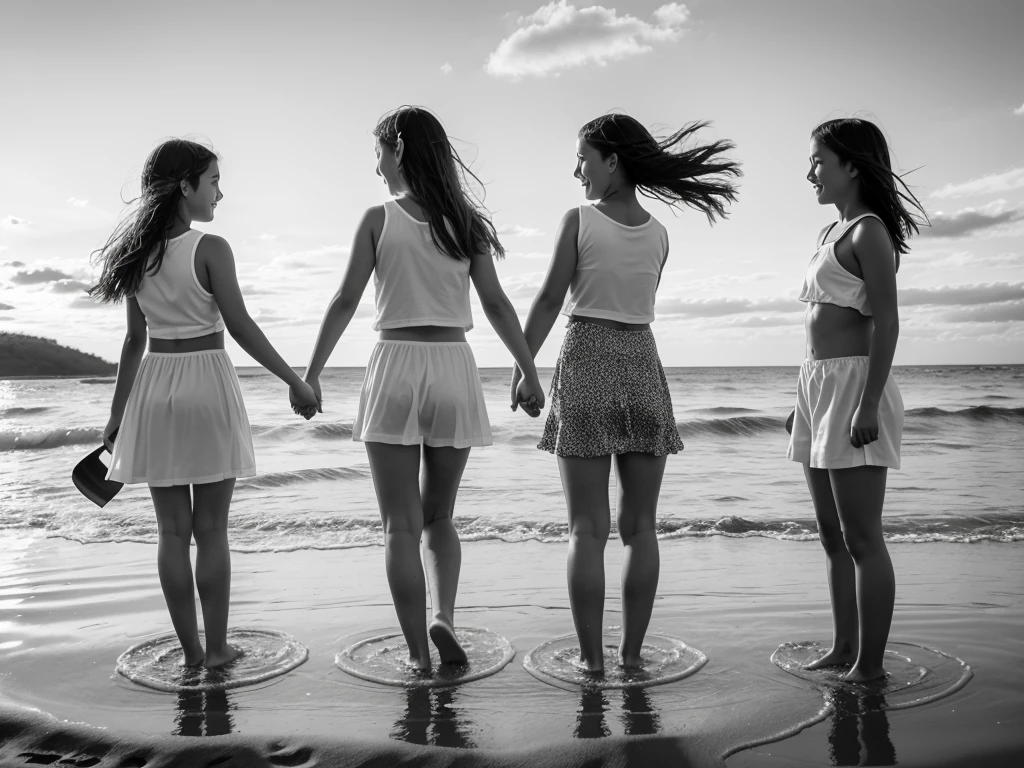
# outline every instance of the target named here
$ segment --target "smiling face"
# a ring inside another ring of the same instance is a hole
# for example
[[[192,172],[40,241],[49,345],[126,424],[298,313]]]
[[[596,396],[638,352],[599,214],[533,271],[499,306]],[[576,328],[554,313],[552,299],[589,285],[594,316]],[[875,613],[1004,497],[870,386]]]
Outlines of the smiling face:
[[[586,199],[591,200],[599,200],[607,196],[613,185],[613,173],[617,163],[617,158],[615,154],[611,154],[606,158],[602,158],[600,152],[582,139],[578,139],[576,148],[577,162],[574,177],[580,181],[584,188]]]
[[[806,177],[813,186],[819,204],[834,204],[839,205],[856,193],[857,187],[856,179],[858,172],[848,163],[842,162],[839,156],[816,138],[812,138],[810,144],[810,169]]]
[[[215,158],[204,173],[200,176],[197,186],[194,190],[187,180],[182,182],[183,204],[187,213],[192,221],[208,222],[213,220],[217,204],[223,197],[220,187],[220,175],[218,162]]]

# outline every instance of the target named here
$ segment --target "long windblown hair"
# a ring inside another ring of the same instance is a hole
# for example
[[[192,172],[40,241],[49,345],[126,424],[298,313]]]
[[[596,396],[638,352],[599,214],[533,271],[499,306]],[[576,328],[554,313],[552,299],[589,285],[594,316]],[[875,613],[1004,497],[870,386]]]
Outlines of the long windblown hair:
[[[598,151],[604,159],[615,152],[628,180],[647,198],[660,200],[674,207],[685,205],[703,212],[712,224],[716,217],[726,217],[726,203],[736,201],[737,189],[731,180],[742,175],[739,164],[721,155],[736,147],[727,139],[685,149],[682,144],[699,130],[709,125],[707,121],[692,122],[666,138],[657,139],[638,121],[626,114],[614,113],[601,116],[587,123],[580,129],[578,137]]]
[[[166,232],[174,224],[182,197],[181,182],[186,180],[194,190],[198,187],[199,179],[217,157],[213,151],[198,143],[181,139],[171,139],[162,143],[151,152],[146,161],[142,172],[140,197],[135,200],[136,208],[119,224],[104,246],[93,253],[103,264],[99,282],[88,293],[104,302],[119,301],[136,293],[146,272],[154,274],[160,269],[166,249]]]
[[[908,252],[907,240],[919,231],[919,226],[929,221],[922,205],[900,176],[893,172],[888,145],[882,132],[873,122],[859,118],[843,118],[824,122],[813,130],[811,136],[836,154],[842,163],[849,163],[858,170],[861,197],[865,205],[882,220],[894,245],[897,271],[901,255]],[[921,218],[911,212],[907,206],[917,210]],[[896,184],[902,185],[902,192]]]
[[[483,184],[462,161],[437,117],[425,109],[413,106],[403,106],[382,117],[373,132],[377,139],[394,151],[401,137],[404,147],[400,170],[412,194],[427,215],[432,242],[442,252],[461,261],[475,254],[490,253],[500,259],[505,252],[481,200],[470,192],[469,179],[474,180],[483,190]]]

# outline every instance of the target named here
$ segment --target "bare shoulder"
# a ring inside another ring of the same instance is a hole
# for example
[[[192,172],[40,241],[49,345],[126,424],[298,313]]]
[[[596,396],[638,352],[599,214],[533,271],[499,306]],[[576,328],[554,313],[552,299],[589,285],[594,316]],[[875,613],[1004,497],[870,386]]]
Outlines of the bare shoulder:
[[[894,254],[893,244],[887,229],[881,221],[873,216],[869,216],[856,223],[851,234],[851,241],[855,255],[859,258],[892,260]]]
[[[575,240],[578,235],[580,227],[581,219],[580,209],[577,206],[568,210],[563,216],[559,225],[559,239],[571,237]]]
[[[210,234],[205,234],[199,241],[196,252],[197,258],[201,256],[214,256],[226,254],[231,255],[231,249],[226,239],[218,235]]]

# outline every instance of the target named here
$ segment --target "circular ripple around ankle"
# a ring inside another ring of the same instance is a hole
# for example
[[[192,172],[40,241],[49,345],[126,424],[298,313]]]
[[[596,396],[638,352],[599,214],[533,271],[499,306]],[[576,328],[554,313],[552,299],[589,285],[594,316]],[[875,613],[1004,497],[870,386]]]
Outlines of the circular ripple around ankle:
[[[616,689],[659,685],[679,680],[694,674],[708,661],[706,655],[679,639],[655,634],[647,634],[641,649],[642,664],[639,668],[620,667],[618,653],[618,635],[607,634],[604,638],[604,653],[605,671],[601,674],[590,673],[581,663],[577,636],[573,634],[555,638],[535,647],[524,658],[524,668],[537,679],[560,688]]]
[[[232,689],[261,682],[286,673],[302,664],[308,657],[308,650],[287,633],[267,630],[231,629],[227,634],[228,643],[244,652],[239,658],[219,668],[187,667],[182,665],[182,649],[176,636],[172,634],[149,640],[131,647],[118,657],[115,672],[140,685],[164,692]]]
[[[455,633],[468,658],[468,664],[440,664],[435,648],[431,648],[432,666],[430,672],[421,672],[409,664],[409,649],[400,631],[380,635],[356,642],[336,655],[335,664],[345,672],[361,679],[392,686],[433,688],[455,686],[495,674],[507,665],[515,656],[515,650],[507,639],[485,628],[457,627]]]
[[[971,668],[962,660],[939,650],[911,643],[891,642],[887,644],[884,658],[885,678],[864,683],[845,682],[841,678],[848,668],[836,666],[807,671],[804,666],[823,656],[831,646],[830,642],[804,641],[783,644],[772,654],[771,661],[782,670],[825,689],[833,699],[853,697],[861,701],[860,705],[879,710],[901,709],[931,702],[950,695],[964,686],[974,676]]]

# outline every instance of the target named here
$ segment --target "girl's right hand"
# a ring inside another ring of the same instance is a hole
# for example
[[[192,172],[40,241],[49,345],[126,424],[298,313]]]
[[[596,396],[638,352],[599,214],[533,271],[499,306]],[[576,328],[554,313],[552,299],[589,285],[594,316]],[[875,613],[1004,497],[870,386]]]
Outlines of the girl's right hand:
[[[514,364],[512,375],[510,390],[511,400],[511,408],[513,411],[517,410],[519,403],[517,399],[517,392],[519,384],[523,377],[522,371],[517,364]]]
[[[534,418],[538,417],[545,403],[543,389],[538,379],[531,381],[524,378],[519,382],[515,393],[516,403],[520,405],[527,414]]]
[[[311,385],[304,381],[300,381],[298,385],[291,387],[289,391],[289,399],[293,409],[297,414],[301,415],[307,420],[311,419],[314,414],[318,412],[322,412],[320,406],[320,400],[317,393]]]

